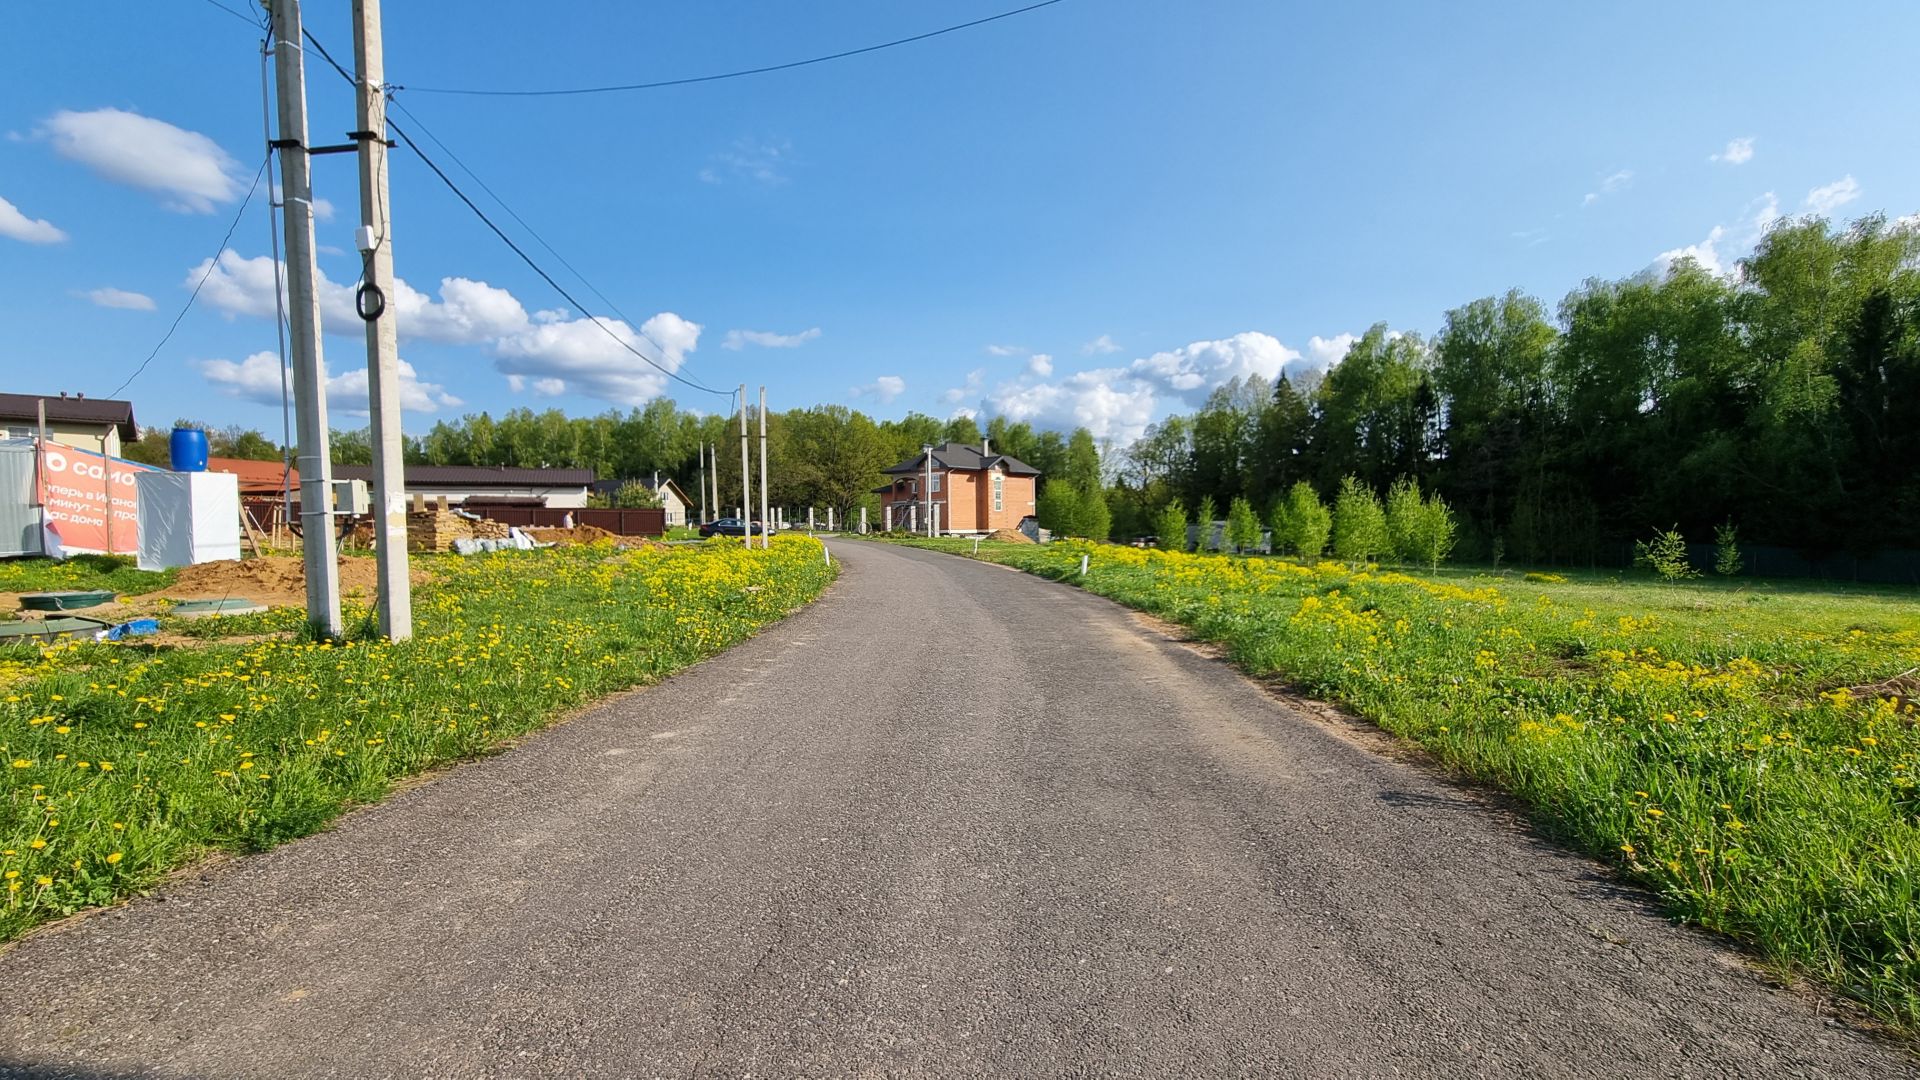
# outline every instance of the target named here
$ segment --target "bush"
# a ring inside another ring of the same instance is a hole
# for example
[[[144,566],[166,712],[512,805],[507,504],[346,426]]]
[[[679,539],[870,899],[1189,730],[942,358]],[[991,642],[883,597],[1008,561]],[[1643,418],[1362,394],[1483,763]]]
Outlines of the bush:
[[[1421,509],[1414,535],[1414,557],[1434,570],[1450,556],[1458,540],[1458,526],[1449,506],[1437,493],[1428,497]]]
[[[1157,536],[1157,545],[1160,550],[1185,552],[1187,545],[1187,535],[1188,519],[1184,508],[1177,500],[1168,503],[1154,516],[1154,529]]]
[[[1385,503],[1385,516],[1388,539],[1388,549],[1393,557],[1404,562],[1425,562],[1426,551],[1422,541],[1427,509],[1416,479],[1403,476],[1391,485]]]
[[[1333,512],[1333,551],[1338,558],[1351,562],[1366,562],[1386,551],[1389,543],[1385,513],[1377,496],[1355,477],[1349,475],[1343,479]]]
[[[1048,530],[1056,537],[1076,536],[1081,525],[1081,505],[1078,491],[1064,479],[1045,484],[1038,496],[1036,510],[1040,526]]]
[[[1083,489],[1077,493],[1076,535],[1086,539],[1103,542],[1108,539],[1111,530],[1112,516],[1103,490],[1097,486]]]
[[[1742,572],[1744,564],[1744,557],[1738,546],[1737,527],[1730,521],[1715,528],[1716,549],[1715,572],[1723,576],[1733,576]]]
[[[1331,533],[1332,521],[1330,513],[1309,483],[1302,481],[1293,486],[1284,502],[1276,508],[1273,516],[1274,550],[1298,555],[1309,560],[1318,558],[1325,550]]]
[[[1243,554],[1258,548],[1260,544],[1262,533],[1261,523],[1248,501],[1241,496],[1231,501],[1226,524],[1226,538],[1232,548]]]
[[[1672,582],[1700,576],[1699,572],[1693,569],[1688,561],[1686,542],[1677,527],[1658,533],[1649,541],[1636,541],[1634,564],[1652,569],[1662,580]]]
[[[1212,495],[1207,495],[1200,501],[1196,523],[1199,529],[1195,550],[1200,551],[1218,550],[1213,525],[1217,516],[1217,505]]]
[[[611,505],[616,508],[660,508],[663,504],[659,494],[641,480],[629,480],[619,486],[612,495]]]

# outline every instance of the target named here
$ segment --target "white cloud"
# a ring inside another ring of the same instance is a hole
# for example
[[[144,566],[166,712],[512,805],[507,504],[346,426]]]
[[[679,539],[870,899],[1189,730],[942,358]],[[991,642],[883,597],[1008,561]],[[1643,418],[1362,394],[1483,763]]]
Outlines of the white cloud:
[[[1050,355],[1043,353],[1036,353],[1029,357],[1027,367],[1028,373],[1041,377],[1047,377],[1052,375],[1054,368],[1053,359]]]
[[[1021,346],[998,344],[989,344],[984,348],[988,354],[998,357],[1006,357],[1023,355],[1028,351]]]
[[[1245,332],[1223,339],[1198,342],[1138,359],[1123,367],[1107,367],[1051,378],[1052,366],[1029,365],[1026,372],[980,395],[980,414],[1055,428],[1087,427],[1097,438],[1131,442],[1141,435],[1170,396],[1189,407],[1201,404],[1214,389],[1230,380],[1251,377],[1269,381],[1281,374],[1323,369],[1340,360],[1356,337],[1351,334],[1310,338],[1307,356],[1265,333]],[[958,404],[978,393],[984,372],[974,371],[965,386],[945,392],[945,401]]]
[[[509,291],[461,276],[441,279],[438,301],[415,289],[403,279],[396,279],[392,301],[402,340],[423,340],[452,344],[487,344],[524,329],[531,322],[525,309]],[[209,259],[189,270],[184,283],[189,290],[206,274],[200,297],[224,313],[270,319],[275,317],[273,260],[268,256],[245,257],[225,249],[209,271]],[[352,286],[332,282],[322,270],[316,276],[316,293],[320,300],[323,329],[330,333],[360,336],[364,330],[356,312]]]
[[[523,304],[506,289],[464,277],[442,278],[436,298],[396,280],[392,302],[402,340],[486,347],[512,390],[550,396],[571,392],[624,405],[640,404],[666,391],[669,378],[622,346],[621,341],[675,372],[697,345],[702,327],[668,312],[647,319],[638,332],[621,320],[600,319],[605,330],[565,310],[541,310],[530,316]],[[190,287],[208,274],[201,299],[229,315],[274,318],[274,264],[269,256],[246,257],[224,250],[216,261],[204,261],[188,273],[185,284]],[[321,272],[316,283],[324,331],[358,337],[363,333],[350,286],[332,282]]]
[[[330,200],[323,198],[315,198],[310,202],[315,219],[321,222],[332,222],[336,212],[335,207]]]
[[[897,376],[887,375],[876,378],[873,382],[852,388],[851,395],[857,398],[870,396],[883,404],[890,403],[903,393],[906,385],[904,378]]]
[[[959,387],[952,387],[943,392],[942,400],[948,403],[958,403],[977,396],[983,388],[986,374],[984,369],[975,369],[967,374],[964,384]]]
[[[1839,180],[1810,190],[1805,201],[1805,206],[1814,213],[1824,216],[1859,197],[1861,187],[1850,173]]]
[[[66,233],[46,220],[29,218],[12,203],[4,198],[0,198],[0,235],[32,244],[50,244],[63,242],[68,238]]]
[[[1664,276],[1680,259],[1691,259],[1707,272],[1720,277],[1727,273],[1728,265],[1724,260],[1718,246],[1724,240],[1727,231],[1724,226],[1716,225],[1709,232],[1705,239],[1697,243],[1663,252],[1656,257],[1650,269],[1658,276]]]
[[[1605,195],[1612,194],[1629,186],[1635,175],[1632,170],[1622,169],[1603,178],[1598,191],[1586,193],[1582,205],[1591,205]]]
[[[740,350],[749,345],[771,348],[793,348],[820,337],[822,332],[818,326],[793,334],[783,334],[765,331],[736,329],[728,331],[720,346],[725,349]]]
[[[1341,361],[1354,343],[1358,340],[1358,336],[1351,333],[1341,333],[1329,339],[1316,335],[1309,338],[1306,353],[1314,368],[1324,370]]]
[[[1709,160],[1736,166],[1744,164],[1751,160],[1754,154],[1754,137],[1749,136],[1732,139],[1726,145],[1723,151],[1710,155]]]
[[[1716,224],[1700,242],[1662,252],[1642,273],[1663,278],[1681,258],[1690,258],[1704,270],[1718,276],[1734,276],[1740,271],[1739,260],[1744,252],[1749,251],[1781,217],[1779,201],[1775,193],[1769,191],[1751,201],[1731,228],[1722,224]]]
[[[204,377],[229,395],[262,404],[278,406],[281,401],[282,371],[276,353],[256,352],[238,363],[222,359],[203,361],[196,365]],[[403,359],[398,362],[401,406],[406,411],[431,413],[441,408],[459,407],[464,401],[446,391],[441,384],[422,382],[411,364]],[[352,366],[343,374],[326,378],[326,391],[329,410],[336,412],[364,416],[368,410],[368,375],[364,366]]]
[[[82,294],[95,305],[106,308],[148,311],[154,310],[156,305],[153,299],[143,294],[111,287],[105,287],[91,290]]]
[[[1299,352],[1284,345],[1270,335],[1258,332],[1244,332],[1227,339],[1199,342],[1134,361],[1127,370],[1133,377],[1181,396],[1191,405],[1200,406],[1212,389],[1232,379],[1253,375],[1271,382],[1289,362],[1303,359]]]
[[[442,278],[437,301],[410,287],[403,279],[395,279],[395,310],[402,339],[414,338],[452,344],[486,344],[525,328],[531,323],[524,307],[508,290],[463,277]],[[352,293],[343,285],[340,289],[350,297]],[[357,315],[354,330],[359,332]]]
[[[1082,345],[1080,350],[1082,355],[1086,356],[1105,355],[1120,351],[1122,347],[1106,334],[1102,334],[1097,338]]]
[[[564,382],[563,389],[624,405],[638,405],[665,392],[669,381],[667,376],[623,347],[621,342],[652,358],[668,371],[677,371],[696,346],[702,327],[668,311],[648,319],[637,333],[621,319],[602,319],[598,328],[587,318],[536,323],[495,343],[496,368],[512,382],[516,375],[530,382],[536,392],[544,393],[556,383],[541,380]]]
[[[996,388],[982,402],[984,412],[1018,422],[1058,428],[1087,427],[1096,438],[1112,437],[1126,443],[1138,438],[1152,419],[1157,404],[1154,386],[1131,376],[1125,369],[1111,368],[1074,373],[1056,382],[1015,381]]]
[[[114,108],[104,108],[87,112],[57,111],[35,132],[49,140],[57,154],[84,165],[109,180],[160,193],[168,209],[209,214],[217,203],[233,201],[244,188],[238,164],[210,137],[159,120]]]
[[[767,186],[777,186],[788,182],[786,167],[792,162],[792,149],[790,141],[783,139],[761,141],[749,138],[736,139],[728,150],[715,154],[710,165],[700,170],[699,179],[710,184],[723,184],[729,179],[748,180]]]
[[[978,410],[970,407],[963,406],[955,409],[951,415],[950,419],[958,419],[975,420],[979,415]]]

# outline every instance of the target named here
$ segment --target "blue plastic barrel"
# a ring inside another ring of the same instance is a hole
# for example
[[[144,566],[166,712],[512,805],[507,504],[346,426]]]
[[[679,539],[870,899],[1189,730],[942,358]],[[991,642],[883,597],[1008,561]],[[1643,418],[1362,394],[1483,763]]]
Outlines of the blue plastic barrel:
[[[205,431],[196,428],[178,427],[172,430],[170,441],[170,456],[171,466],[174,471],[189,472],[206,471],[208,465],[209,447]]]

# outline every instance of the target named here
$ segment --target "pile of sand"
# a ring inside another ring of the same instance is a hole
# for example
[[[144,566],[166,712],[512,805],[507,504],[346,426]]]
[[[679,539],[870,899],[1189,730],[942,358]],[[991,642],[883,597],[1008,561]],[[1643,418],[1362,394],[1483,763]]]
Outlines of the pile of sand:
[[[580,524],[570,528],[558,527],[530,527],[520,530],[536,542],[564,545],[575,544],[588,544],[603,540],[616,541],[620,539],[616,534],[596,526]]]
[[[1001,528],[990,532],[985,538],[985,540],[1023,544],[1032,544],[1036,542],[1024,533],[1017,530]]]
[[[307,602],[303,564],[298,558],[267,556],[243,560],[226,560],[192,565],[181,569],[173,586],[163,591],[162,595],[170,599],[243,597],[271,606],[301,606]],[[372,558],[342,558],[338,560],[341,593],[345,595],[373,596],[377,588],[377,562]],[[410,575],[413,584],[418,585],[430,579],[430,574],[414,568]]]

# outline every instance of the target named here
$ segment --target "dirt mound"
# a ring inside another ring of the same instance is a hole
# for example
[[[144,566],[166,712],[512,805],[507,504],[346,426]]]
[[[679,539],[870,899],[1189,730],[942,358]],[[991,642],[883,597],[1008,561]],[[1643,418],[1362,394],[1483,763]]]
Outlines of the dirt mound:
[[[302,560],[286,557],[269,556],[243,560],[226,560],[193,565],[181,569],[174,585],[161,594],[172,599],[243,597],[273,606],[299,606],[307,602]],[[373,596],[377,588],[377,562],[372,558],[342,558],[338,560],[341,593],[345,595]],[[429,580],[430,574],[415,568],[410,575],[415,586]]]
[[[560,544],[588,544],[603,540],[618,541],[619,537],[612,532],[596,526],[581,524],[570,528],[558,527],[533,527],[521,529],[525,534],[537,542]]]
[[[1001,528],[991,532],[984,538],[988,540],[1022,544],[1032,544],[1036,542],[1023,533],[1017,530]]]

